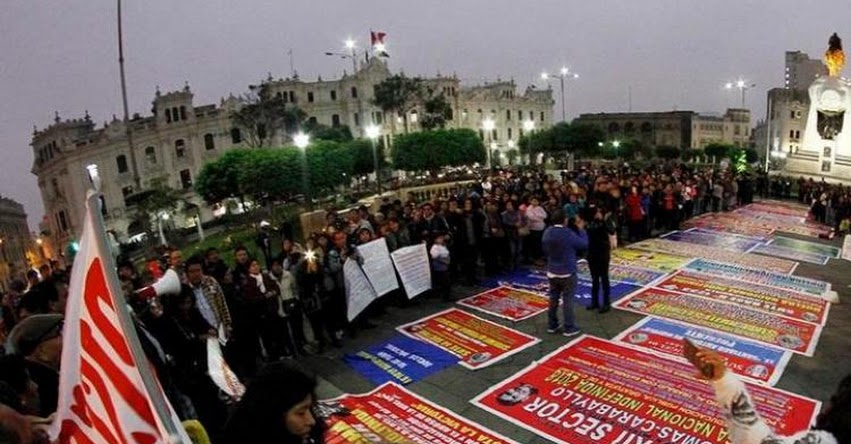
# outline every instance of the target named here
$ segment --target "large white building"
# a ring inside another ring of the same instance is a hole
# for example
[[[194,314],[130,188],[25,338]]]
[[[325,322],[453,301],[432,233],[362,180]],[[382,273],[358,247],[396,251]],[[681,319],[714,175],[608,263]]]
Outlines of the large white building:
[[[155,92],[151,116],[135,115],[130,122],[135,154],[131,156],[124,121],[115,118],[99,127],[87,116],[77,119],[63,120],[58,117],[46,129],[34,130],[31,144],[34,157],[32,171],[37,177],[53,242],[59,251],[79,236],[86,192],[90,185],[87,171],[95,166],[101,179],[107,228],[122,242],[140,231],[134,221],[134,211],[124,202],[127,196],[148,188],[153,181],[162,180],[183,193],[183,199],[199,207],[201,221],[212,219],[212,212],[194,191],[192,182],[204,163],[218,157],[227,150],[248,148],[242,132],[231,122],[230,114],[241,106],[241,101],[231,96],[218,104],[195,105],[189,85],[180,90],[167,93]],[[305,111],[309,119],[328,126],[347,125],[356,137],[362,136],[364,127],[372,122],[382,126],[384,135],[402,132],[401,119],[388,116],[372,103],[374,86],[391,75],[385,64],[376,58],[352,74],[338,79],[309,82],[296,78],[264,81],[269,89]],[[496,124],[490,139],[500,150],[509,150],[523,133],[523,121],[533,119],[538,129],[551,125],[553,101],[551,91],[530,89],[518,95],[514,82],[499,82],[478,86],[462,86],[456,77],[438,76],[424,80],[427,87],[445,95],[453,110],[448,127],[480,129],[485,118],[490,116]],[[409,130],[418,131],[419,106],[415,103],[408,111]],[[175,222],[183,226],[195,224],[194,217]],[[139,177],[139,186],[134,179],[134,163]]]

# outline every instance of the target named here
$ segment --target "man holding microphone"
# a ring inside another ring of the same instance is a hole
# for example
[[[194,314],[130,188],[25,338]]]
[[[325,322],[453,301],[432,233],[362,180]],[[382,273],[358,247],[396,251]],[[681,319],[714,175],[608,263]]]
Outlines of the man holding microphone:
[[[573,307],[577,281],[577,252],[588,248],[588,236],[585,230],[585,221],[578,216],[567,221],[563,210],[559,209],[552,213],[553,226],[547,228],[543,235],[542,242],[542,248],[547,260],[547,274],[549,281],[548,333],[553,334],[559,332],[558,309],[560,299],[562,303],[563,319],[563,326],[562,330],[565,337],[574,337],[580,334],[581,330],[575,325],[575,319]]]

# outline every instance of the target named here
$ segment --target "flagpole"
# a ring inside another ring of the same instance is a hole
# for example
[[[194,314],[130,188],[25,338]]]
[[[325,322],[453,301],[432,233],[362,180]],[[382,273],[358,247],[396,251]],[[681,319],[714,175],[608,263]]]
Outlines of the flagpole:
[[[172,439],[178,439],[181,435],[179,431],[182,426],[175,423],[168,407],[168,402],[141,346],[134,323],[129,310],[127,302],[120,297],[123,293],[117,273],[115,261],[111,254],[104,254],[101,258],[104,273],[113,304],[121,329],[125,336],[130,350],[155,413]],[[93,222],[95,236],[90,240],[97,243],[98,251],[106,252],[110,251],[103,218],[100,208],[100,191],[96,189],[91,189],[87,197],[86,208]]]

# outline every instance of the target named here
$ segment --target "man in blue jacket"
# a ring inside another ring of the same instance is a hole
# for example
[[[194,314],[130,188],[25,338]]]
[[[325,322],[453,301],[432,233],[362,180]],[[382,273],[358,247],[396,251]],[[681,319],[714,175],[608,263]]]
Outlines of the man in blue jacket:
[[[553,226],[547,228],[543,235],[542,242],[543,251],[547,259],[547,274],[549,281],[548,333],[553,334],[559,332],[558,312],[559,300],[562,300],[563,320],[563,335],[567,337],[575,337],[582,332],[575,324],[573,307],[577,281],[577,251],[587,249],[589,241],[585,229],[585,221],[579,216],[567,222],[564,210],[558,209],[552,215]]]

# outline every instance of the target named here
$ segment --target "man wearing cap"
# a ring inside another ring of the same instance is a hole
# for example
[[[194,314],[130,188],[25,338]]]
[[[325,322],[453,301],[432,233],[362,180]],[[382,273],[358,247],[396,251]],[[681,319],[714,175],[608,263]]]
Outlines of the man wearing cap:
[[[7,354],[16,354],[24,357],[28,371],[32,379],[38,386],[39,397],[41,402],[41,416],[46,417],[56,411],[58,399],[59,369],[61,360],[63,316],[58,314],[40,314],[27,317],[12,329],[7,340],[6,348]]]

